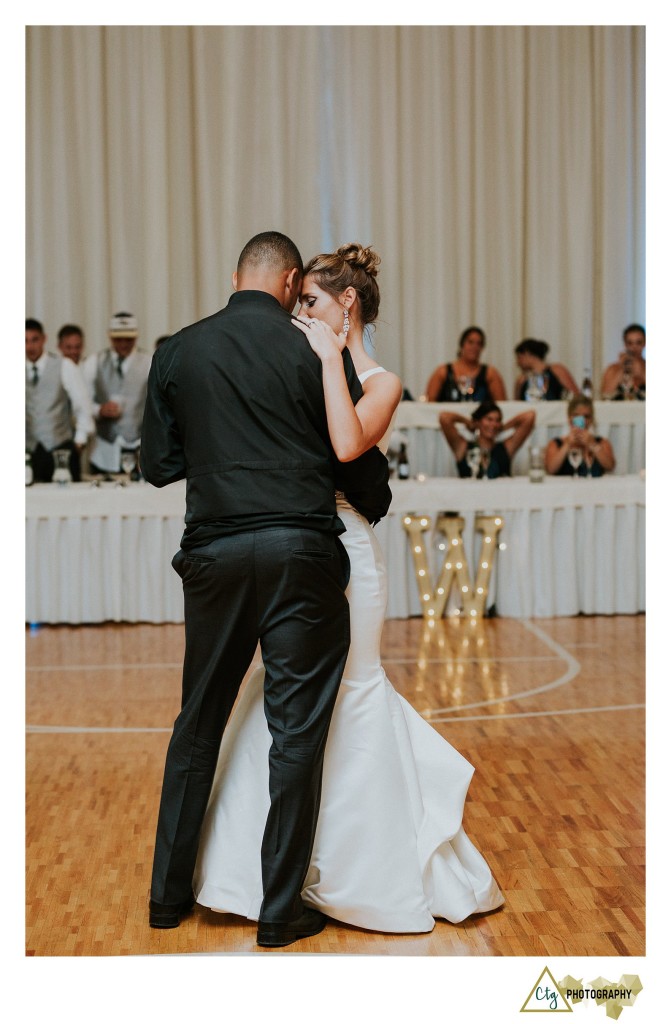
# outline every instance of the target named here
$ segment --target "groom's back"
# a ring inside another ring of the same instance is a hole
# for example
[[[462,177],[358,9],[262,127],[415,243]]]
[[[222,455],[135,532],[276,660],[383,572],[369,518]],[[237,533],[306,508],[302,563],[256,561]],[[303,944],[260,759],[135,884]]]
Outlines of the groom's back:
[[[283,515],[291,513],[333,515],[333,467],[319,361],[277,300],[263,292],[245,291],[234,294],[226,308],[178,334],[160,349],[157,357],[165,364],[167,388],[184,451],[187,485],[187,520],[264,513]]]
[[[216,453],[216,461],[298,458],[329,460],[331,455],[319,360],[286,313],[272,296],[257,291],[236,292],[225,309],[179,333],[172,341],[175,351],[171,377],[174,383],[172,398],[190,471],[195,472]]]
[[[276,299],[265,292],[248,290],[234,293],[225,309],[179,332],[156,352],[151,376],[170,407],[183,451],[187,482],[186,545],[201,543],[212,535],[277,525],[297,525],[329,530],[338,530],[334,503],[333,452],[329,441],[319,360]]]
[[[298,298],[302,263],[294,242],[278,232],[264,232],[250,240],[242,251],[234,277],[235,291],[225,309],[179,332],[155,352],[150,372],[142,435],[141,462],[147,480],[159,487],[183,478],[187,480],[186,530],[181,547],[192,547],[227,534],[273,527],[301,527],[339,533],[345,529],[336,514],[334,493],[337,485],[371,522],[386,514],[391,499],[386,458],[375,448],[345,464],[337,463],[329,438],[320,362],[288,314]],[[349,352],[344,352],[345,376],[354,403],[363,395]]]

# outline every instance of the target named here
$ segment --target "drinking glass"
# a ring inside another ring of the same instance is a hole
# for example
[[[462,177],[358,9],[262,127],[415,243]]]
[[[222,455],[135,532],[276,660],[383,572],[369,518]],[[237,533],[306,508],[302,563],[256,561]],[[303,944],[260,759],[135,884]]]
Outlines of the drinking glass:
[[[481,462],[481,451],[479,446],[473,446],[468,449],[466,455],[466,461],[471,473],[471,478],[476,478],[478,474]]]
[[[122,448],[120,461],[122,470],[126,475],[125,485],[131,483],[131,474],[136,467],[137,457],[135,450],[123,450]]]
[[[65,486],[73,481],[70,469],[70,451],[67,449],[58,449],[53,452],[54,462],[54,470],[51,481],[57,483],[61,486]]]
[[[635,389],[633,376],[629,370],[626,368],[622,375],[621,382],[621,388],[624,400],[632,400],[635,396]]]
[[[537,401],[541,400],[545,392],[545,382],[544,375],[532,373],[528,375],[528,382],[525,396],[528,401]]]
[[[583,456],[580,449],[570,449],[568,453],[568,460],[573,470],[573,477],[578,477],[578,470],[583,461]]]
[[[473,394],[473,379],[468,376],[460,376],[457,381],[458,389],[463,399]]]

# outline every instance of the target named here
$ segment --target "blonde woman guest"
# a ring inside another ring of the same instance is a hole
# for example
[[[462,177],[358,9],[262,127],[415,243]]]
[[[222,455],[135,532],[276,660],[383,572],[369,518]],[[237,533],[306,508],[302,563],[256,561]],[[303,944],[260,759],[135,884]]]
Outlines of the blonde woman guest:
[[[569,427],[568,432],[560,438],[554,438],[547,446],[545,454],[545,466],[548,473],[554,475],[567,475],[587,477],[599,477],[615,468],[615,458],[612,447],[608,439],[594,434],[594,412],[592,400],[584,395],[577,395],[568,403],[567,412]]]

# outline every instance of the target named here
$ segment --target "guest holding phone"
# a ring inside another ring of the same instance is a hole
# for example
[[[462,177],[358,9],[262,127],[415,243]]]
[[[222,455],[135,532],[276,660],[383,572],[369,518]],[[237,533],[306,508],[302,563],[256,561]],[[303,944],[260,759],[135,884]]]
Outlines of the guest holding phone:
[[[568,434],[561,438],[555,438],[548,444],[545,454],[545,467],[548,474],[587,477],[599,477],[615,468],[615,458],[610,441],[593,433],[594,419],[593,404],[591,399],[583,395],[578,395],[569,401],[567,409],[569,426]]]

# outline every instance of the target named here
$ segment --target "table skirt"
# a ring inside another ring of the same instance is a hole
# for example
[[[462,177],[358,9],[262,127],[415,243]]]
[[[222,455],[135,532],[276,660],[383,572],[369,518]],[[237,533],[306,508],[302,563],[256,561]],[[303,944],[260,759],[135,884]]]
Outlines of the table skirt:
[[[430,480],[392,482],[393,500],[389,515],[374,529],[385,555],[389,579],[388,618],[404,618],[422,613],[408,539],[401,518],[410,511],[435,518],[446,509],[459,512],[465,520],[464,541],[472,579],[478,562],[481,534],[474,528],[477,512],[500,514],[504,519],[487,604],[508,617],[545,617],[584,614],[632,614],[645,610],[645,484],[639,475],[588,480],[548,478],[540,485],[519,478],[491,481]],[[81,484],[63,488],[53,485],[35,485],[26,491],[26,621],[33,623],[183,622],[182,582],[170,565],[183,533],[184,483],[158,490],[148,485],[104,489]],[[427,542],[436,585],[441,562],[436,538],[429,530]]]

